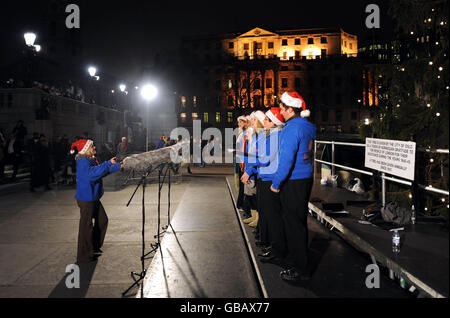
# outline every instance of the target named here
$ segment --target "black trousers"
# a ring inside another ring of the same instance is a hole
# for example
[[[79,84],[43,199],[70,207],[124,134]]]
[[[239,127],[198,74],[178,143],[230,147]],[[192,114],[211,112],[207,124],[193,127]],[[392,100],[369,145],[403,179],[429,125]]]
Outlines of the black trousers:
[[[280,194],[275,193],[270,190],[272,183],[271,181],[260,181],[258,185],[260,189],[260,221],[262,215],[264,220],[260,225],[261,226],[260,231],[261,239],[266,236],[267,238],[267,242],[271,245],[273,254],[279,258],[284,258],[287,251],[286,242],[283,219],[281,212],[281,207]]]
[[[80,209],[80,216],[78,240],[77,261],[80,262],[87,262],[92,258],[94,250],[100,249],[103,245],[104,240],[108,224],[108,219],[103,206],[100,201],[86,202],[77,200],[77,203]],[[94,218],[94,225],[92,221]]]
[[[244,185],[240,180],[243,174],[240,169],[240,166],[239,169],[239,174],[238,172],[239,180],[239,189],[237,203],[237,207],[239,208],[243,208],[244,194]]]
[[[312,189],[313,181],[312,177],[307,179],[289,180],[280,188],[280,196],[282,216],[284,224],[288,254],[287,260],[291,262],[294,268],[299,271],[307,271],[308,259],[308,229],[307,224],[308,204]]]
[[[259,216],[257,228],[257,232],[259,233],[259,239],[261,243],[268,245],[270,244],[268,224],[267,215],[267,206],[263,206],[267,203],[264,197],[263,199],[262,186],[262,181],[259,177],[256,181],[257,193],[256,191],[257,209]]]

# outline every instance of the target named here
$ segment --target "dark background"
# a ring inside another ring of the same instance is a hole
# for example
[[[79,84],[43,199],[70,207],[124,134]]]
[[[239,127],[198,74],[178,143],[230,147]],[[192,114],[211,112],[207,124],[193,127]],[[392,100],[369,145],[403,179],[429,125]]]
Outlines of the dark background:
[[[246,32],[257,26],[269,30],[329,27],[342,27],[344,31],[358,36],[360,43],[374,31],[365,28],[365,7],[371,3],[379,4],[381,11],[381,29],[376,31],[379,35],[392,33],[392,23],[387,15],[388,0],[310,1],[188,1],[179,2],[130,0],[126,1],[74,0],[66,2],[79,4],[81,13],[81,29],[78,30],[85,64],[94,63],[98,68],[126,81],[138,77],[143,66],[151,62],[156,53],[165,54],[174,54],[173,50],[177,48],[183,35],[205,35],[221,33]],[[39,25],[45,16],[48,1],[15,0],[0,3],[0,35],[1,42],[0,67],[13,63],[24,44],[23,33],[28,30],[33,30],[38,33],[37,44],[39,40]],[[64,21],[59,27],[65,29]],[[63,11],[64,16],[69,15]]]

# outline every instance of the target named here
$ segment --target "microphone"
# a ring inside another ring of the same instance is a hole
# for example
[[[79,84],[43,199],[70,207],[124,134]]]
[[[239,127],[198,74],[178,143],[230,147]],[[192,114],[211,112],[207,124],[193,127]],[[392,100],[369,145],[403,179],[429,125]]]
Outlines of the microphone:
[[[126,157],[123,161],[123,170],[133,170],[137,172],[147,172],[152,169],[159,166],[172,163],[179,163],[175,161],[182,159],[180,157],[180,151],[184,146],[189,152],[189,142],[185,141],[186,142],[180,142],[172,146],[138,154],[136,154]]]

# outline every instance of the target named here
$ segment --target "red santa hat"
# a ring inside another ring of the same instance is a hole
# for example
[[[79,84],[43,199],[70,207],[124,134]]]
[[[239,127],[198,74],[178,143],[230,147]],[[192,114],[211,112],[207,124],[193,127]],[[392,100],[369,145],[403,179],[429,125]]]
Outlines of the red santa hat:
[[[79,154],[85,154],[88,150],[93,144],[93,141],[91,140],[82,139],[77,141],[71,145],[71,149],[70,153],[72,154],[75,153],[74,147],[75,148],[77,149]]]
[[[284,118],[281,114],[281,109],[278,107],[272,107],[268,112],[267,110],[266,115],[276,126],[280,126],[284,125]]]
[[[306,108],[306,104],[301,95],[294,91],[295,92],[289,92],[291,93],[286,92],[282,95],[281,100],[286,106],[288,106],[296,108],[302,108],[301,117],[309,117],[310,115],[310,111]]]

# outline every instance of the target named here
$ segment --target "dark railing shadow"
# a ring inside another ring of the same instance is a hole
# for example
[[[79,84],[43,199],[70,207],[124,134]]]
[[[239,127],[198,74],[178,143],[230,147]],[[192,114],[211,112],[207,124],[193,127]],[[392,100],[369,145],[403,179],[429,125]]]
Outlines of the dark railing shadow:
[[[171,295],[168,283],[167,278],[165,267],[163,254],[161,245],[159,248],[159,249],[161,261],[163,274],[164,278],[165,285],[167,293],[167,298],[171,298]]]
[[[66,279],[73,273],[67,273],[52,291],[47,298],[84,298],[86,295],[90,285],[98,261],[96,260],[89,263],[82,263],[78,264],[80,271],[80,288],[75,288],[69,289],[66,285]]]
[[[310,272],[311,276],[313,276],[320,264],[322,258],[325,254],[330,244],[331,238],[325,236],[319,235],[315,235],[311,240],[308,249],[308,268]]]
[[[194,271],[191,265],[187,255],[184,250],[177,236],[176,232],[173,228],[171,224],[169,225],[173,232],[174,236],[181,251],[185,261],[188,266],[189,271],[193,279],[195,286],[193,286],[190,282],[188,278],[179,265],[175,260],[173,256],[170,252],[171,251],[167,250],[169,254],[172,258],[179,271],[182,275],[191,290],[196,298],[205,298],[207,297]]]

